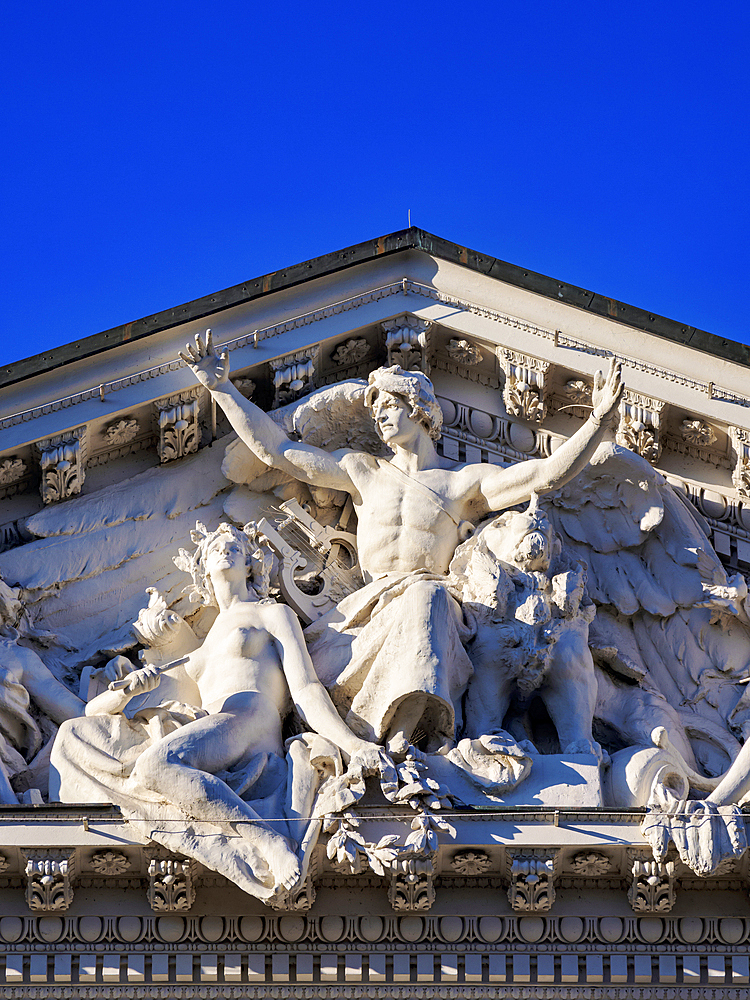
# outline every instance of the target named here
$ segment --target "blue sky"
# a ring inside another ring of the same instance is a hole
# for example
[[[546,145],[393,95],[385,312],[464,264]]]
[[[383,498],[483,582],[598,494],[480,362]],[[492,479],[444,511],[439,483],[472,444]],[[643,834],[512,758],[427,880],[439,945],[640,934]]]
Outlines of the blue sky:
[[[243,3],[15,4],[4,7],[3,120],[0,363],[11,362],[305,259],[406,227],[408,208],[414,224],[455,242],[736,340],[750,342],[745,292],[748,263],[748,49],[749,5],[680,3],[388,3],[362,5],[335,3],[264,5]]]

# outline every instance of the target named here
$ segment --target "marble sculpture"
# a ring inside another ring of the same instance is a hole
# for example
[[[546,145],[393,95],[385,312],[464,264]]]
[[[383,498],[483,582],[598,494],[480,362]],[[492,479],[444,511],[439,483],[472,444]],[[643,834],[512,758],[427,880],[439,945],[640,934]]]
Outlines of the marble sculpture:
[[[78,650],[78,672],[86,659],[80,700],[50,672],[34,646],[49,649],[47,660],[69,670],[75,658],[63,641],[34,629],[19,592],[3,586],[4,645],[0,790],[4,802],[31,786],[45,791],[49,758],[49,796],[66,802],[115,802],[138,836],[201,862],[273,906],[301,889],[314,843],[327,832],[329,856],[354,867],[364,855],[375,872],[430,852],[452,829],[443,811],[452,804],[523,802],[524,782],[542,753],[550,762],[582,754],[604,773],[601,805],[650,807],[643,828],[658,860],[674,841],[683,860],[703,875],[746,848],[738,811],[750,794],[750,705],[743,686],[750,657],[748,591],[741,577],[728,578],[696,513],[643,458],[615,443],[612,424],[624,389],[618,364],[596,378],[589,419],[549,457],[509,466],[449,462],[436,451],[443,414],[425,374],[394,366],[313,392],[268,414],[244,397],[229,380],[228,355],[215,353],[209,332],[182,355],[237,433],[222,456],[205,459],[203,480],[144,474],[140,494],[154,533],[151,543],[133,541],[138,510],[117,510],[118,495],[80,507],[81,524],[112,525],[109,554],[96,573],[143,575],[142,584],[160,584],[134,624],[119,624]],[[355,831],[353,811],[366,794],[414,810],[410,836],[368,844]],[[29,694],[46,717],[46,746],[28,712]],[[74,542],[82,525],[69,531],[68,580],[76,581]],[[33,565],[26,572],[41,592],[49,568]],[[191,517],[193,550],[179,547]],[[176,577],[197,609],[183,606]],[[192,481],[197,494],[189,504],[183,493]],[[138,645],[141,663],[126,656]]]

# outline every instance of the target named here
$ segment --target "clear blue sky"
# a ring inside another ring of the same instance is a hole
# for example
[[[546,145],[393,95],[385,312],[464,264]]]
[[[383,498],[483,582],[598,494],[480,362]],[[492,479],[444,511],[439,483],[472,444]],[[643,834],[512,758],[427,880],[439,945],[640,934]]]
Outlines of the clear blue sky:
[[[733,339],[750,342],[746,291],[750,221],[748,202],[748,57],[750,6],[746,3],[543,3],[283,3],[154,3],[6,4],[3,13],[6,41],[2,66],[4,105],[2,288],[0,363],[7,363],[308,258],[406,227],[408,208],[414,224],[452,241]]]

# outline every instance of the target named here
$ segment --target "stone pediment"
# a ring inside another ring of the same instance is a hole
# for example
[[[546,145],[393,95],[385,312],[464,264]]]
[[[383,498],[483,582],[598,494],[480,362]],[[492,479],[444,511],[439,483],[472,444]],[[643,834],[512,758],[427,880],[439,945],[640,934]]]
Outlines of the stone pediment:
[[[29,983],[153,983],[247,984],[246,990],[350,989],[434,996],[437,989],[532,991],[597,984],[746,984],[747,754],[750,630],[744,574],[750,570],[750,399],[745,348],[410,230],[264,277],[8,368],[0,386],[0,594],[7,676],[1,691],[0,856],[5,984],[22,997]],[[221,363],[197,341],[210,325],[217,353],[227,352],[232,390],[211,383]],[[235,436],[244,414],[265,421],[255,452]],[[359,453],[358,464],[337,466],[329,454],[340,447]],[[280,439],[300,446],[292,465],[273,451]],[[55,956],[43,970],[37,943],[55,941]],[[234,727],[214,743],[212,726],[221,715]],[[112,888],[126,897],[130,916],[118,918]],[[240,552],[251,572],[243,583],[233,569]],[[595,374],[613,361],[616,365],[602,391]],[[240,652],[235,609],[246,604]]]

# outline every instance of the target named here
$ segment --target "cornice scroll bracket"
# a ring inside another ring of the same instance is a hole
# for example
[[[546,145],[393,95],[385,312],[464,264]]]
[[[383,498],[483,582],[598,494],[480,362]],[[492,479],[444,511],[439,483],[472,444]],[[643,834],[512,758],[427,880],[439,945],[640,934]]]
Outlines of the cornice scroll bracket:
[[[388,900],[395,911],[428,911],[435,902],[434,880],[437,863],[437,854],[432,852],[416,852],[408,851],[399,853],[390,866],[390,882],[388,892]]]
[[[316,380],[320,365],[320,346],[316,345],[270,361],[270,366],[273,374],[274,396],[272,409],[290,403],[307,394],[316,387]]]
[[[628,891],[628,899],[634,912],[662,913],[671,911],[675,903],[676,893],[674,861],[658,862],[651,860],[634,859],[631,871],[631,884]]]
[[[73,887],[75,876],[75,852],[63,850],[46,850],[39,852],[25,853],[26,901],[31,911],[52,912],[66,911],[72,905],[74,892]]]
[[[198,451],[201,437],[199,422],[199,389],[194,389],[154,402],[159,434],[158,443],[159,460],[162,464],[181,458]]]
[[[616,436],[616,440],[618,444],[633,451],[651,463],[656,463],[661,455],[662,445],[660,435],[662,414],[666,404],[662,401],[643,396],[626,388],[620,407],[620,420]]]
[[[505,383],[503,389],[503,398],[507,414],[529,422],[541,424],[545,418],[547,411],[547,402],[545,390],[545,382],[551,363],[505,348],[497,348],[497,358],[505,376]]]
[[[85,479],[87,432],[85,426],[80,426],[62,434],[36,441],[34,448],[38,456],[41,474],[40,491],[44,503],[48,504],[67,499],[80,493]]]
[[[161,912],[166,911],[172,912],[188,910],[192,907],[195,897],[194,877],[196,866],[194,861],[180,858],[151,857],[148,868],[149,883],[148,892],[148,901],[153,911]]]
[[[510,880],[508,897],[513,910],[517,912],[541,912],[550,910],[556,897],[555,882],[557,853],[541,851],[508,851],[508,860]]]
[[[418,369],[428,376],[430,372],[430,335],[432,323],[411,314],[405,314],[399,317],[381,323],[381,328],[385,336],[385,344],[387,352],[387,366],[399,365],[406,370]]]

